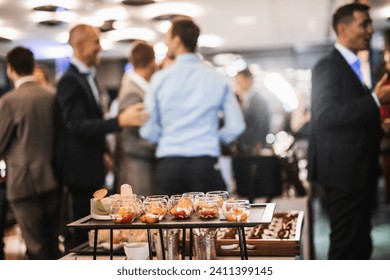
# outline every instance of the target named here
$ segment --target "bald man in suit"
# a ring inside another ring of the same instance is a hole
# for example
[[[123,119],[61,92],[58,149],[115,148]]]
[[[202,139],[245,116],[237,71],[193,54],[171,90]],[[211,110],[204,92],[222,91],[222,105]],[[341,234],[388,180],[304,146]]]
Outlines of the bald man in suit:
[[[106,134],[118,132],[124,127],[139,126],[146,121],[147,115],[143,110],[143,103],[137,103],[127,108],[116,117],[109,119],[104,119],[105,108],[101,98],[101,94],[95,78],[96,68],[99,62],[100,42],[100,31],[90,25],[81,24],[71,28],[69,36],[69,42],[74,52],[69,68],[61,78],[58,84],[56,97],[59,110],[57,115],[58,127],[56,154],[56,170],[61,182],[68,187],[72,200],[73,219],[78,219],[90,214],[90,199],[96,190],[104,187],[105,179],[104,155],[108,152],[105,138]],[[73,246],[78,245],[82,242],[87,240],[87,235],[82,232],[75,235],[75,240],[71,242]]]

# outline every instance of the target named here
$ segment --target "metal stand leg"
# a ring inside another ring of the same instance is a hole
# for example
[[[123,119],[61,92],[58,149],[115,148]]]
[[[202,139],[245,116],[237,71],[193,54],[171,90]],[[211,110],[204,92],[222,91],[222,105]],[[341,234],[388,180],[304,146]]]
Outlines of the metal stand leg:
[[[113,258],[113,229],[110,229],[110,260],[114,259]]]
[[[182,239],[182,260],[185,260],[185,249],[186,245],[185,247],[186,243],[185,245],[186,241],[186,228],[181,229],[183,230]]]
[[[98,231],[96,228],[94,231],[94,240],[93,255],[93,260],[96,260],[97,256],[97,243],[98,235]]]
[[[162,256],[163,260],[166,260],[165,251],[164,239],[163,232],[163,231],[160,227],[159,232],[161,246]]]
[[[192,260],[193,252],[193,230],[194,229],[190,228],[190,234],[189,241],[190,239],[189,250],[189,260]]]
[[[239,244],[240,248],[241,258],[243,260],[248,260],[247,248],[246,243],[245,232],[244,227],[238,227]]]
[[[151,233],[150,229],[148,227],[147,232],[148,241],[149,253],[149,259],[152,260],[153,260],[152,242]]]

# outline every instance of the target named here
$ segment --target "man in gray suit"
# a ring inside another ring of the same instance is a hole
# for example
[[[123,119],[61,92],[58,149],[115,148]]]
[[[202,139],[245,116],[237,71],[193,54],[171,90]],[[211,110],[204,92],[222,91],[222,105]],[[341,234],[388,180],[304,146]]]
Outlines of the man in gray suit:
[[[60,193],[51,164],[53,147],[54,129],[55,94],[39,85],[33,78],[34,62],[33,53],[28,49],[21,47],[16,47],[7,54],[7,74],[9,78],[15,85],[15,89],[5,94],[0,100],[0,157],[4,157],[7,162],[7,198],[14,214],[15,218],[21,229],[26,244],[28,259],[56,259],[60,256],[58,246],[58,235],[60,200]]]
[[[133,191],[138,194],[145,195],[153,194],[153,190],[155,166],[155,146],[149,143],[140,137],[138,127],[129,127],[121,130],[117,136],[116,153],[117,175],[117,185],[128,183],[133,187]],[[149,82],[156,69],[155,57],[153,47],[145,42],[137,42],[132,49],[130,55],[130,63],[134,66],[134,71],[130,73],[126,73],[123,77],[119,94],[119,112],[121,112],[129,106],[142,102],[149,87]]]

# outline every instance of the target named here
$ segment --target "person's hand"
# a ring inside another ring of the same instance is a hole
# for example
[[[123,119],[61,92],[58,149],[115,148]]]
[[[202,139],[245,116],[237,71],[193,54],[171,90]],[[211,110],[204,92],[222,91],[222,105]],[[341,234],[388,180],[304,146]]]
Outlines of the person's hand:
[[[145,112],[143,103],[138,103],[128,107],[121,112],[118,117],[118,122],[120,127],[140,126],[146,122],[148,118],[148,114]]]
[[[382,128],[386,134],[389,134],[390,132],[390,118],[387,118],[383,120],[382,124]]]
[[[390,104],[390,85],[384,85],[384,84],[387,80],[389,78],[387,74],[385,73],[382,77],[380,81],[375,85],[374,91],[378,99],[381,104]]]

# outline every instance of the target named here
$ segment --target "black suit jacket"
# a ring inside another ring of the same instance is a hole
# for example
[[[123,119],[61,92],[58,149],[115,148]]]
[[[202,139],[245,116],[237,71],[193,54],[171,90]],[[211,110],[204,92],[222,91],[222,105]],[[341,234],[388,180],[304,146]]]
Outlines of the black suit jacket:
[[[372,180],[373,176],[377,176],[379,168],[378,160],[379,154],[379,143],[381,135],[379,109],[368,89],[363,86],[359,79],[338,50],[334,48],[330,53],[319,61],[312,70],[312,118],[310,126],[309,159],[309,178],[324,186],[346,192],[358,192]]]
[[[56,140],[56,168],[58,177],[62,182],[71,187],[77,186],[92,189],[100,188],[104,183],[105,174],[103,160],[103,154],[106,150],[105,134],[118,131],[120,130],[117,118],[104,120],[102,111],[94,99],[92,91],[84,74],[79,73],[76,67],[71,64],[69,68],[62,77],[58,83],[56,96],[59,109],[57,117],[58,124],[58,128]]]

